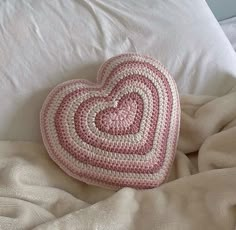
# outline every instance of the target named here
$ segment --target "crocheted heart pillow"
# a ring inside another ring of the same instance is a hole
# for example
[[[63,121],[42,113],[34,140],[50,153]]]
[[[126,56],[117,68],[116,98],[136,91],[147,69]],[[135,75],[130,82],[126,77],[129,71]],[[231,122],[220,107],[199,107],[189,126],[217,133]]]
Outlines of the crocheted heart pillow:
[[[89,184],[112,188],[130,187],[143,189],[156,187],[165,181],[174,158],[179,133],[180,117],[180,110],[179,99],[176,84],[163,66],[157,61],[149,57],[133,54],[123,54],[110,59],[102,65],[97,76],[97,84],[84,80],[72,80],[59,85],[51,91],[43,105],[40,116],[41,130],[44,144],[51,158],[68,174],[77,179]]]

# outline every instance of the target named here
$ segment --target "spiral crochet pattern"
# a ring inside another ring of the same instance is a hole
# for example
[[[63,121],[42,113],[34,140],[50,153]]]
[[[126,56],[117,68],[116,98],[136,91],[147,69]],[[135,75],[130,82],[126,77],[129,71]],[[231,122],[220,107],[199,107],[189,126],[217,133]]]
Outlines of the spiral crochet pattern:
[[[155,188],[165,181],[173,161],[175,155],[179,132],[180,118],[180,111],[179,98],[175,82],[164,67],[158,61],[146,56],[135,54],[123,54],[110,59],[101,66],[97,76],[97,82],[93,83],[85,80],[73,80],[60,84],[51,91],[44,103],[40,115],[40,124],[44,144],[51,158],[68,174],[77,179],[86,183],[104,187],[113,188],[131,187],[139,189]]]

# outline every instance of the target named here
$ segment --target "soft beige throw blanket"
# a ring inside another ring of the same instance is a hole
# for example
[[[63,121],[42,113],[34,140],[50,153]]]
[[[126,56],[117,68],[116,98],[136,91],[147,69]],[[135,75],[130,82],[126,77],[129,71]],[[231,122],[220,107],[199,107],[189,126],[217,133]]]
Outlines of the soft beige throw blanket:
[[[56,229],[109,230],[214,230],[235,230],[236,218],[236,92],[232,92],[227,95],[217,98],[205,96],[186,96],[181,99],[182,112],[181,129],[177,155],[170,175],[169,182],[156,189],[141,191],[125,188],[115,192],[86,185],[69,177],[51,161],[42,145],[26,142],[0,142],[0,229],[48,229],[52,230]]]

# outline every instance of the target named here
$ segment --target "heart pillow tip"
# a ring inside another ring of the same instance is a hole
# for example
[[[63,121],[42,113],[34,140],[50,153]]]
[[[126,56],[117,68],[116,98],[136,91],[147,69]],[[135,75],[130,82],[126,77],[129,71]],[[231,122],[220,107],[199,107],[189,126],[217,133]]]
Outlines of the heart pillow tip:
[[[40,126],[44,144],[51,158],[69,175],[85,183],[115,189],[125,187],[130,187],[140,189],[145,189],[157,187],[165,181],[168,175],[175,156],[176,148],[179,134],[180,118],[180,106],[178,92],[175,82],[168,72],[160,62],[150,57],[134,54],[123,54],[112,58],[105,62],[98,71],[97,83],[92,83],[88,81],[79,79],[68,81],[57,86],[50,92],[43,105],[40,115]]]

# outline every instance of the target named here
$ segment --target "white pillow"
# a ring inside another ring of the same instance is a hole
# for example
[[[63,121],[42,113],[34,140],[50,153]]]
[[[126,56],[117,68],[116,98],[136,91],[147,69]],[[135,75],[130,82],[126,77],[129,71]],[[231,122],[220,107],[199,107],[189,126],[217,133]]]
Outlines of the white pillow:
[[[136,52],[150,55],[158,59],[165,65],[176,80],[181,94],[190,93],[198,94],[221,95],[229,91],[235,82],[236,70],[236,58],[232,48],[204,0],[191,1],[187,0],[138,0],[116,1],[110,0],[94,1],[57,0],[53,1],[43,0],[41,1],[8,1],[2,2],[0,10],[0,99],[1,103],[0,110],[0,139],[21,140],[33,140],[40,141],[41,137],[39,129],[39,112],[46,95],[55,85],[69,79],[78,78],[94,79],[100,64],[110,57],[125,52]]]

